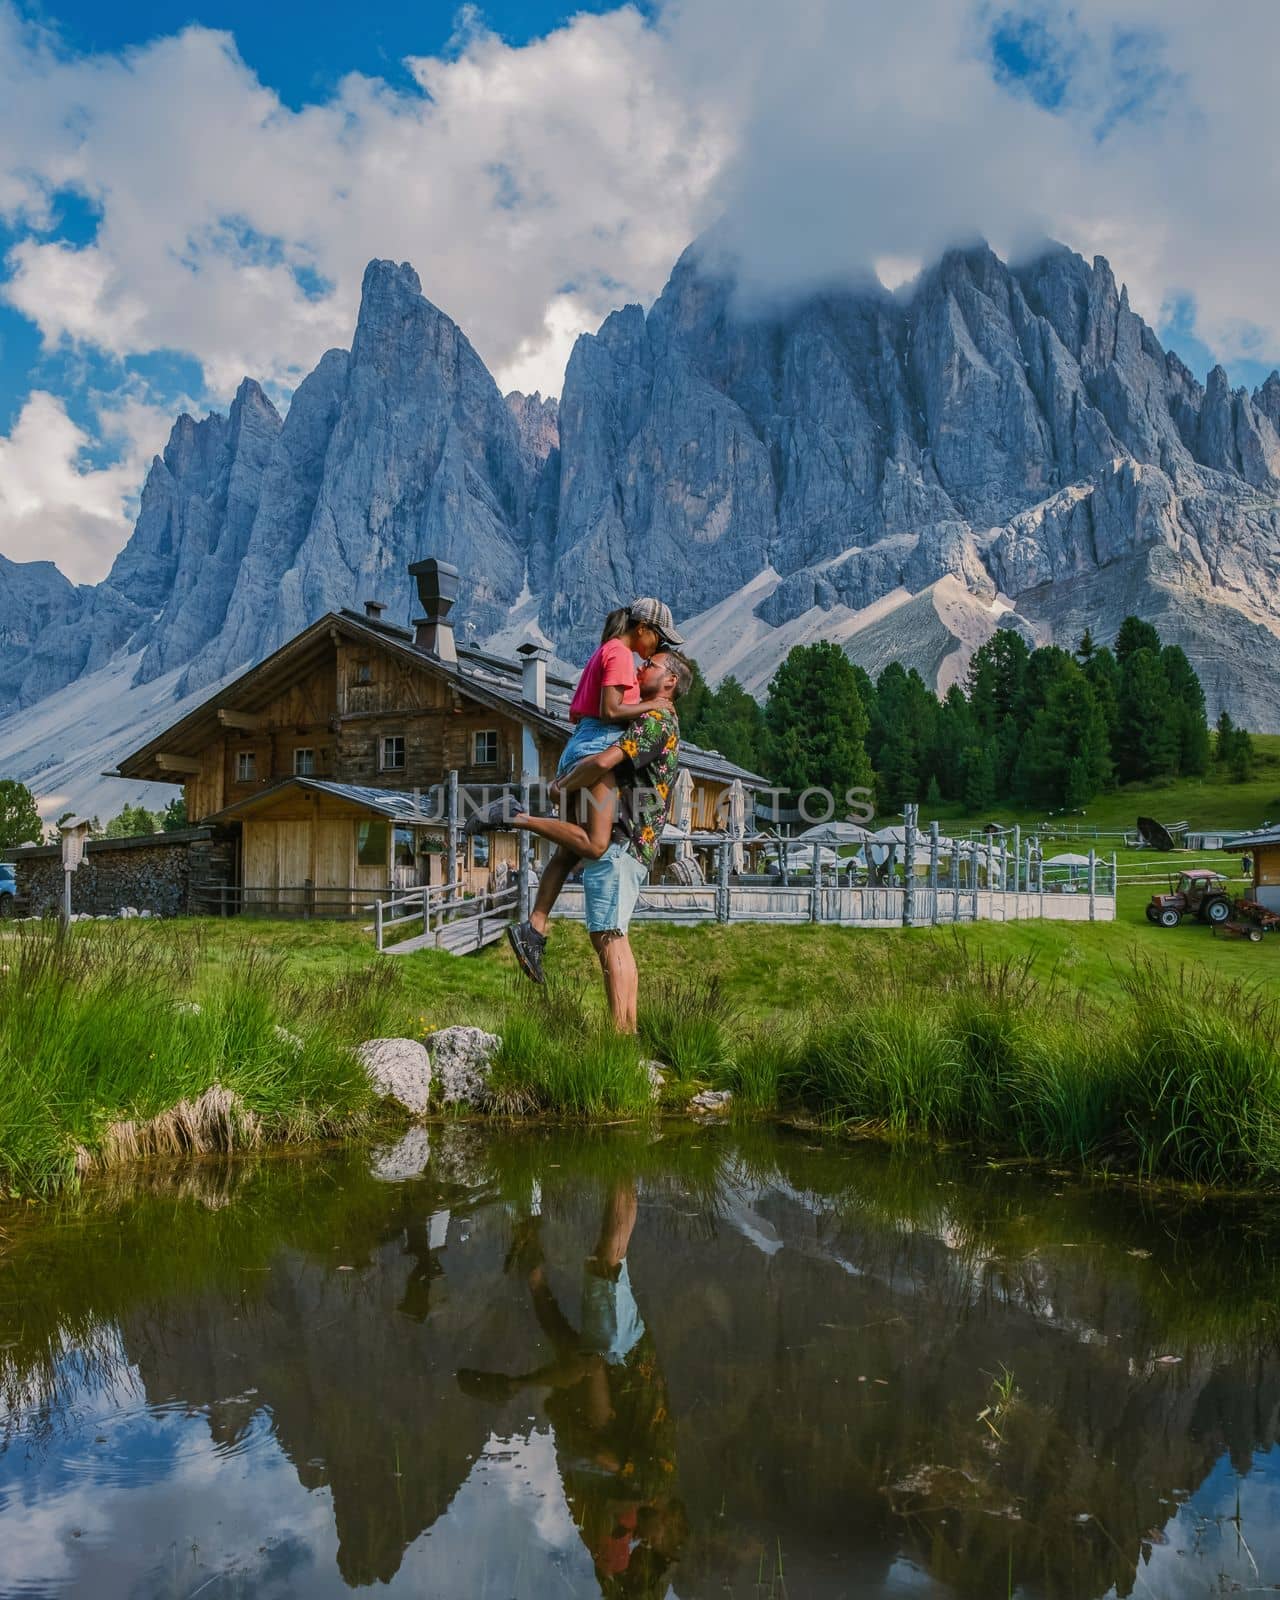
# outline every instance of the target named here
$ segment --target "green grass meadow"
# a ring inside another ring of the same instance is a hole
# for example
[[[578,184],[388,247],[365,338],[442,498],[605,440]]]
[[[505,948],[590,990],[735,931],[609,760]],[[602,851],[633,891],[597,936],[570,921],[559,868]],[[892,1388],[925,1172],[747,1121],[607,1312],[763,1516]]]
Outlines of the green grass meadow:
[[[1210,1185],[1280,1186],[1280,1061],[1275,1044],[1280,996],[1280,936],[1255,944],[1218,937],[1194,921],[1170,931],[1150,926],[1142,911],[1151,892],[1189,865],[1239,874],[1238,853],[1154,855],[1101,836],[1095,848],[1120,860],[1118,917],[1111,923],[1032,921],[889,931],[755,925],[636,926],[632,938],[641,972],[641,1039],[619,1041],[608,1026],[595,959],[581,925],[560,922],[548,947],[549,986],[540,992],[521,978],[504,942],[468,959],[433,952],[377,957],[369,934],[356,924],[240,919],[76,925],[64,940],[50,924],[14,924],[0,930],[0,1193],[45,1196],[111,1164],[276,1142],[359,1136],[389,1115],[370,1092],[353,1050],[366,1037],[421,1036],[453,1023],[475,1023],[503,1035],[493,1081],[493,1114],[602,1122],[654,1115],[643,1058],[657,1057],[670,1069],[662,1106],[679,1111],[698,1087],[732,1087],[738,1115],[794,1115],[898,1140],[928,1138]],[[1248,827],[1280,813],[1280,737],[1261,737],[1255,778],[1239,785],[1211,776],[1104,796],[1084,816],[1058,819],[1063,830],[1131,828],[1139,812],[1204,827]],[[1046,819],[997,810],[995,820],[1032,826]],[[952,831],[993,819],[942,817]]]
[[[78,925],[64,941],[47,925],[17,925],[0,936],[0,1180],[12,1195],[46,1194],[76,1181],[79,1170],[139,1155],[156,1157],[252,1143],[360,1135],[383,1115],[354,1060],[353,1047],[368,1036],[422,1036],[451,1023],[478,1023],[504,1037],[494,1077],[495,1113],[603,1122],[653,1114],[642,1058],[654,1056],[671,1068],[663,1106],[677,1111],[699,1086],[733,1088],[738,1115],[795,1115],[899,1140],[926,1138],[1214,1186],[1280,1185],[1280,936],[1256,944],[1220,938],[1195,922],[1167,931],[1145,921],[1146,887],[1122,887],[1114,923],[1036,921],[882,931],[750,924],[634,928],[642,984],[640,1040],[617,1040],[607,1025],[596,962],[580,925],[559,923],[548,948],[549,986],[540,992],[521,978],[504,943],[467,959],[433,952],[378,957],[358,925],[244,920]]]

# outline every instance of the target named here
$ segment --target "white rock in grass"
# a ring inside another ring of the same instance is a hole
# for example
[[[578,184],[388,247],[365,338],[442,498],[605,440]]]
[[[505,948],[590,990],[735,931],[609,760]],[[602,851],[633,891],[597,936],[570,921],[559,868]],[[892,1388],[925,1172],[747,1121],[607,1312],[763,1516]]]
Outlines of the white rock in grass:
[[[178,1015],[189,1015],[193,1016],[202,1014],[202,1006],[197,1002],[189,1000],[175,1002],[173,1009]]]
[[[441,1086],[441,1099],[443,1104],[466,1103],[478,1108],[484,1105],[488,1092],[488,1082],[494,1061],[502,1043],[501,1038],[476,1027],[454,1026],[439,1030],[429,1037],[434,1072]]]
[[[732,1092],[727,1090],[717,1091],[707,1090],[696,1094],[690,1101],[689,1108],[692,1113],[726,1113],[730,1110],[732,1101]]]
[[[304,1048],[304,1042],[299,1036],[277,1023],[272,1030],[275,1037],[296,1053],[301,1053]]]
[[[427,1108],[432,1075],[431,1059],[426,1048],[420,1042],[406,1038],[385,1038],[366,1041],[358,1047],[357,1055],[376,1091],[384,1097],[392,1098],[412,1113],[423,1113]]]
[[[666,1064],[655,1059],[641,1059],[640,1066],[647,1076],[652,1098],[657,1099],[666,1082],[667,1075],[670,1070]]]
[[[416,1126],[409,1129],[396,1144],[380,1147],[371,1152],[370,1171],[372,1176],[385,1182],[400,1182],[419,1175],[424,1171],[430,1154],[429,1134],[425,1128]]]

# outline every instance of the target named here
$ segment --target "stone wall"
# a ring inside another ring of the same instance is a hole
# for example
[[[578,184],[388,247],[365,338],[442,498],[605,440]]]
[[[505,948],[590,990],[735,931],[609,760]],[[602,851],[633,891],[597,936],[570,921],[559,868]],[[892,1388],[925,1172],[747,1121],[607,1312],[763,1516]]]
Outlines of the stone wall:
[[[193,903],[192,888],[205,883],[232,883],[234,868],[234,839],[222,829],[205,827],[119,839],[89,840],[80,866],[72,876],[72,913],[113,914],[126,907],[163,916],[191,914],[203,908]],[[62,907],[63,879],[60,845],[6,850],[3,857],[15,865],[20,915],[56,914]]]

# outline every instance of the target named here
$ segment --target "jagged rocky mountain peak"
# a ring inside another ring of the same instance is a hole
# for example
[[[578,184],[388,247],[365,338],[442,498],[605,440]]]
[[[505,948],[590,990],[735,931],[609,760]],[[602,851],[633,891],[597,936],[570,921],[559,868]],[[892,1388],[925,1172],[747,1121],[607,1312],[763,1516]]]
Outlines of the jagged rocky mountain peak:
[[[1256,729],[1280,728],[1275,682],[1280,666],[1280,373],[1249,395],[1216,367],[1202,383],[1136,314],[1108,264],[1055,242],[1009,264],[979,240],[954,248],[892,294],[870,279],[769,299],[743,291],[718,240],[711,235],[686,249],[652,308],[627,304],[574,344],[559,398],[501,392],[463,331],[424,295],[413,266],[375,259],[367,267],[351,351],[329,350],[296,391],[283,421],[259,383],[246,377],[225,414],[179,418],[143,486],[136,528],[103,584],[81,590],[17,562],[0,567],[10,617],[0,638],[0,693],[17,709],[125,658],[138,686],[163,678],[179,697],[204,690],[261,657],[325,612],[378,594],[401,623],[414,612],[409,563],[436,554],[459,565],[463,588],[455,614],[462,637],[510,644],[539,629],[570,662],[594,646],[604,610],[641,592],[668,596],[711,680],[729,672],[760,692],[791,643],[830,636],[871,670],[901,658],[944,689],[997,625],[1070,646],[1086,626],[1104,642],[1129,610],[1148,617],[1190,654],[1210,701]]]

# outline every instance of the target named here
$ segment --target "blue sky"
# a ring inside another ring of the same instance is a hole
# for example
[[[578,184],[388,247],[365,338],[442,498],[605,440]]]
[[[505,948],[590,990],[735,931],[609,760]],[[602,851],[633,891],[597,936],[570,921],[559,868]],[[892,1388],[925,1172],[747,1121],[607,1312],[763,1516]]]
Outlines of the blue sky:
[[[1280,356],[1280,307],[1272,267],[1280,241],[1280,162],[1255,127],[1280,45],[1280,6],[1241,0],[1225,20],[1194,0],[908,0],[870,9],[828,0],[649,0],[629,6],[491,0],[487,5],[234,4],[176,9],[152,0],[0,1],[0,555],[53,558],[79,582],[99,579],[127,535],[142,479],[178,408],[224,407],[244,373],[258,377],[281,406],[326,347],[350,344],[363,266],[375,254],[415,263],[427,294],[459,321],[503,386],[557,392],[572,342],[621,303],[654,299],[682,247],[713,221],[726,221],[761,289],[793,291],[869,267],[898,280],[956,240],[983,233],[1002,254],[1048,236],[1109,259],[1137,308],[1201,378],[1220,359],[1236,384],[1258,385]]]
[[[407,88],[411,81],[401,65],[406,57],[445,51],[457,28],[460,6],[438,0],[358,6],[327,0],[209,5],[114,0],[111,4],[79,2],[30,6],[28,12],[57,30],[70,48],[87,53],[117,52],[196,24],[233,33],[244,61],[293,108],[328,98],[343,73],[358,71]],[[598,0],[567,6],[544,0],[487,0],[481,9],[488,25],[510,43],[521,44],[542,36],[576,13],[612,9]]]

